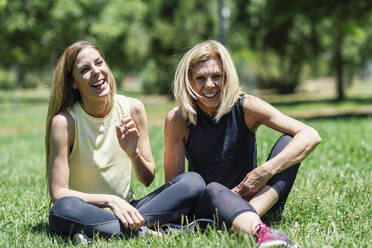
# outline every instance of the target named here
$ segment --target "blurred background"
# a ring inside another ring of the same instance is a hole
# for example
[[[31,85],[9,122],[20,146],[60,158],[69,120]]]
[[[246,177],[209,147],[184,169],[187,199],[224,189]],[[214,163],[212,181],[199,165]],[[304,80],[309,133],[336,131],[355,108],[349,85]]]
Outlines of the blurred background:
[[[202,41],[209,39],[219,40],[229,48],[239,74],[242,87],[246,92],[263,97],[271,101],[303,103],[316,100],[336,104],[347,101],[354,106],[368,106],[372,104],[372,1],[364,0],[315,0],[311,1],[299,0],[143,0],[0,0],[0,81],[1,101],[18,101],[25,89],[34,89],[47,99],[53,71],[60,55],[67,46],[78,40],[87,40],[96,44],[102,49],[116,79],[119,91],[125,94],[137,96],[149,95],[162,95],[171,100],[172,81],[178,60],[189,48]]]
[[[144,103],[147,113],[152,152],[157,168],[157,176],[149,189],[134,180],[137,197],[144,196],[164,183],[163,163],[164,147],[163,127],[166,114],[176,104],[171,95],[172,83],[177,63],[184,53],[196,44],[208,39],[219,40],[228,47],[235,63],[243,90],[266,100],[281,111],[314,127],[321,135],[323,142],[302,165],[282,221],[274,227],[286,232],[304,247],[371,247],[371,202],[372,124],[372,0],[0,0],[0,241],[0,247],[64,247],[72,245],[68,240],[55,238],[50,235],[48,223],[49,199],[47,195],[45,176],[44,140],[45,126],[52,76],[57,60],[66,47],[79,40],[87,40],[101,47],[116,79],[119,94],[137,97]],[[247,238],[231,236],[226,232],[214,232],[207,235],[179,235],[161,239],[111,240],[94,241],[94,247],[246,247],[252,247]],[[279,133],[264,127],[256,131],[258,162],[263,162]]]

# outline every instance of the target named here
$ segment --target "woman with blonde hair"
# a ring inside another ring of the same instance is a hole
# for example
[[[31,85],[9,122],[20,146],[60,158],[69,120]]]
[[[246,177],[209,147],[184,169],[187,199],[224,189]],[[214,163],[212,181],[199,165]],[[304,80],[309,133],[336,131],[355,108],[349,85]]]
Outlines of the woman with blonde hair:
[[[185,156],[188,160],[189,171],[198,172],[203,178],[207,185],[205,193],[193,212],[198,218],[203,217],[213,218],[216,210],[220,221],[237,232],[250,233],[255,234],[260,247],[269,247],[275,245],[291,245],[292,243],[284,233],[268,227],[259,218],[268,211],[277,211],[282,209],[293,184],[301,161],[319,144],[321,140],[317,132],[312,128],[282,113],[259,98],[245,94],[241,91],[236,70],[229,53],[223,45],[215,41],[206,41],[195,46],[186,53],[180,61],[174,78],[174,95],[179,105],[168,113],[165,124],[165,153],[164,164],[166,180],[170,180],[185,171]],[[257,168],[255,132],[262,124],[284,134],[274,145],[267,161]]]
[[[54,75],[46,126],[46,157],[48,185],[51,199],[54,203],[49,213],[49,222],[51,230],[56,233],[73,235],[77,237],[90,238],[95,233],[108,237],[113,235],[126,236],[134,236],[146,233],[147,229],[143,225],[150,227],[174,221],[192,210],[197,200],[205,189],[205,183],[197,173],[186,173],[178,176],[142,199],[135,200],[131,187],[131,170],[133,170],[137,179],[147,187],[154,180],[155,166],[151,151],[147,127],[146,115],[143,104],[139,100],[116,94],[114,79],[98,47],[86,41],[79,41],[66,48],[59,60]]]

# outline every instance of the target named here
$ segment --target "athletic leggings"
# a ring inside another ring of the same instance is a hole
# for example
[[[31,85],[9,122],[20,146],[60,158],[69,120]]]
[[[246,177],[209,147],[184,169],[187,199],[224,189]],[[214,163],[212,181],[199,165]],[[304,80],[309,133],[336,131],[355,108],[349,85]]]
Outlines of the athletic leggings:
[[[137,208],[139,212],[143,217],[147,226],[151,226],[174,222],[183,215],[188,213],[193,209],[205,190],[205,183],[199,174],[193,172],[189,172],[179,175],[159,188],[143,198],[139,200],[133,200],[130,204]],[[92,237],[94,233],[99,233],[100,236],[109,237],[114,235],[128,237],[140,235],[147,228],[143,228],[138,231],[131,231],[125,228],[119,219],[113,214],[93,205],[87,203],[76,197],[65,197],[56,201],[50,211],[49,218],[49,224],[52,232],[60,234],[70,235],[78,232],[82,232],[89,237]]]
[[[249,211],[256,212],[252,205],[247,201],[231,192],[231,190],[223,185],[216,182],[212,182],[207,185],[205,193],[191,214],[197,218],[216,218],[216,209],[217,211],[219,225],[224,223],[227,227],[231,227],[234,219],[241,213]],[[274,188],[278,194],[279,198],[277,203],[268,212],[281,212],[294,182],[300,164],[296,164],[272,177],[267,184]],[[282,135],[274,145],[267,160],[269,160],[277,155],[289,143],[292,138],[290,135]]]

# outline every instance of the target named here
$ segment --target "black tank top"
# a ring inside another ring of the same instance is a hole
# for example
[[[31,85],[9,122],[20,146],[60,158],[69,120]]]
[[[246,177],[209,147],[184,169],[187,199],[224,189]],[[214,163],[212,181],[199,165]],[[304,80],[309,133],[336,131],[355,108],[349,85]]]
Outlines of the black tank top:
[[[194,171],[199,173],[207,183],[214,182],[218,182],[231,189],[240,183],[249,171],[253,170],[257,166],[256,151],[256,143],[255,134],[245,125],[243,104],[244,102],[244,95],[242,95],[233,106],[231,111],[223,116],[217,124],[213,119],[213,117],[209,116],[197,107],[197,120],[196,125],[188,124],[189,133],[188,134],[188,141],[185,147],[185,152],[189,165],[189,171]]]

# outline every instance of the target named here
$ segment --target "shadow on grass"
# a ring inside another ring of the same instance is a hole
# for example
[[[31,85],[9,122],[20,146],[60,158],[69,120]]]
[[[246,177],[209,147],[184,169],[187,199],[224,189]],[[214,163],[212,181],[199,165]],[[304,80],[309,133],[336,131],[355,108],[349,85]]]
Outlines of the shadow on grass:
[[[40,223],[39,223],[33,226],[31,226],[31,231],[34,233],[43,234],[52,235],[54,234],[50,231],[48,223],[44,222]]]
[[[339,100],[334,98],[326,99],[306,100],[276,101],[270,101],[270,104],[277,106],[284,107],[288,106],[305,105],[318,104],[337,105],[341,103],[347,103],[365,105],[372,105],[372,96],[368,96],[370,97],[349,97],[343,100]]]
[[[51,232],[50,227],[49,229],[49,224],[45,222],[41,222],[43,223],[39,223],[33,226],[31,226],[31,231],[36,234],[43,235],[45,235],[52,239],[56,239],[57,242],[62,244],[63,242],[66,246],[67,245],[71,243],[71,240],[69,236],[65,235],[61,235]]]
[[[368,118],[372,117],[372,96],[361,96],[359,97],[350,97],[345,99],[341,101],[336,99],[328,99],[306,100],[274,101],[270,101],[270,105],[271,104],[276,107],[288,108],[292,107],[295,111],[297,106],[299,106],[298,110],[294,113],[290,113],[292,117],[303,120],[337,120],[361,118]],[[304,109],[301,112],[300,109]]]
[[[279,207],[275,209],[276,210],[271,209],[265,214],[261,217],[262,221],[269,226],[276,224],[277,224],[281,221],[282,217],[282,214],[284,210],[284,206],[279,206]]]
[[[342,120],[344,121],[348,119],[357,119],[372,118],[372,112],[368,113],[337,113],[329,115],[315,116],[301,118],[299,119],[313,121],[332,120]]]

